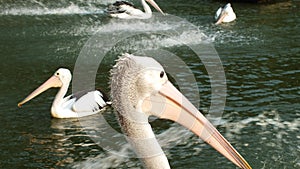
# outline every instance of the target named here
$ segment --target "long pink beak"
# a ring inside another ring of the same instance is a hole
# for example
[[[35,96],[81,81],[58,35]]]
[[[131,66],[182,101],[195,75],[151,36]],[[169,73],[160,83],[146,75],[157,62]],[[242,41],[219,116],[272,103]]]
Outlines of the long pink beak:
[[[166,15],[164,13],[156,3],[154,0],[145,0],[152,5],[155,9],[164,15]]]
[[[223,22],[224,18],[228,15],[227,12],[222,12],[220,15],[220,16],[215,24],[217,25]]]
[[[144,112],[147,112],[160,118],[167,119],[174,121],[184,126],[193,132],[197,135],[202,139],[213,147],[240,168],[247,169],[251,169],[251,167],[246,161],[234,148],[218,131],[185,97],[168,81],[167,83],[163,85],[158,94],[149,97],[144,100],[142,107]]]
[[[52,87],[61,87],[62,83],[59,78],[53,75],[52,77],[51,77],[39,87],[30,94],[22,101],[18,103],[18,107],[20,107],[27,102],[43,92]]]

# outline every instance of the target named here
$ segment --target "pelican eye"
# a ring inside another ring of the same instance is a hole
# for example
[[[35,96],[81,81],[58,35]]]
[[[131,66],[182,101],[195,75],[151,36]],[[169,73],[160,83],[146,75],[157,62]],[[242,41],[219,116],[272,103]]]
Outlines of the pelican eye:
[[[160,76],[160,78],[163,78],[164,76],[164,71],[161,71]]]
[[[57,72],[56,75],[59,76],[59,72]]]

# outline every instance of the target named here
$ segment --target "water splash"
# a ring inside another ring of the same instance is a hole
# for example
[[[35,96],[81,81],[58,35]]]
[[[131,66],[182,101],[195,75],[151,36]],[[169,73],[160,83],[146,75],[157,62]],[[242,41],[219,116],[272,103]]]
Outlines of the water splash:
[[[154,13],[154,15],[151,19],[147,20],[126,20],[112,19],[107,23],[100,26],[91,27],[83,31],[90,32],[96,32],[96,36],[103,41],[111,41],[112,36],[117,38],[124,34],[133,35],[126,38],[127,39],[116,39],[122,44],[116,47],[118,50],[129,51],[127,50],[151,49],[155,49],[160,48],[187,45],[197,45],[200,43],[204,43],[208,44],[212,42],[202,31],[195,26],[182,19],[172,16],[161,16],[160,14]]]
[[[300,126],[300,118],[296,118],[291,121],[287,121],[281,118],[280,113],[274,110],[272,111],[265,111],[258,115],[230,123],[233,113],[231,113],[224,115],[224,119],[220,127],[225,129],[224,136],[230,140],[242,140],[248,127],[256,126],[257,135],[262,136],[258,143],[256,140],[246,140],[242,141],[241,145],[235,143],[238,147],[242,146],[251,148],[255,143],[257,148],[260,144],[266,147],[272,147],[274,152],[275,151],[283,152],[285,145],[285,137],[292,132],[298,133]],[[193,147],[193,156],[196,156],[202,153],[202,147],[205,143],[197,137],[193,137],[192,133],[181,127],[176,124],[174,124],[164,132],[158,135],[157,138],[164,151],[167,155],[169,159],[172,159],[172,155],[169,151],[169,149],[177,145],[183,145],[186,147]],[[136,159],[125,157],[130,155],[132,151],[129,144],[125,144],[118,152],[100,154],[97,157],[89,158],[84,161],[78,162],[71,166],[74,168],[84,168],[91,169],[100,167],[105,169],[112,168],[117,168],[123,166],[131,166],[139,168],[140,162]],[[285,163],[284,159],[279,159],[274,156],[261,161],[261,163],[266,163],[266,169],[271,160],[281,160],[280,163]],[[175,136],[171,140],[164,135],[171,135]],[[181,159],[189,158],[187,154],[187,158],[183,153]],[[295,162],[295,166],[300,165],[296,158]],[[293,149],[295,154],[298,150]],[[273,140],[268,140],[270,136]],[[299,134],[295,137],[300,138]],[[276,134],[274,138],[272,133]],[[247,155],[249,158],[250,154]]]
[[[133,151],[129,143],[124,144],[119,151],[115,151],[101,154],[96,157],[86,159],[85,161],[75,163],[72,167],[73,168],[81,168],[90,169],[99,168],[100,165],[102,169],[117,168],[125,164],[127,166],[133,166],[140,165],[136,158],[134,161],[135,155],[133,156]],[[159,143],[164,150],[164,151],[168,156],[169,152],[168,150],[177,145],[180,144],[188,142],[188,141],[193,134],[186,129],[176,124],[174,124],[168,129],[162,133],[157,135],[157,139]],[[170,136],[168,135],[172,135],[172,138],[165,136]]]
[[[62,4],[56,7],[51,7],[51,5],[47,5],[41,2],[34,0],[31,1],[37,5],[30,5],[22,4],[19,6],[14,6],[14,5],[6,7],[0,11],[0,15],[9,15],[22,16],[20,15],[28,16],[32,16],[51,15],[63,15],[84,14],[103,14],[104,12],[104,8],[91,4],[79,5],[72,2],[71,2],[66,5]]]

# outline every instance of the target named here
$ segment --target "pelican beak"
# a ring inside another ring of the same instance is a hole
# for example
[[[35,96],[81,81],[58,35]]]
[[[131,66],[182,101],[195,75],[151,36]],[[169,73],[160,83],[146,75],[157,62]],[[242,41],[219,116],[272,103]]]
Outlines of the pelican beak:
[[[222,11],[216,23],[215,24],[217,25],[223,22],[224,19],[227,14],[227,12],[223,11]]]
[[[52,87],[61,87],[62,85],[62,83],[58,77],[53,75],[52,77],[51,77],[39,87],[30,94],[22,101],[18,103],[18,107],[20,107],[27,102],[43,92]]]
[[[244,159],[233,147],[218,131],[197,109],[197,108],[184,97],[168,80],[162,87],[157,94],[146,98],[143,103],[142,106],[143,111],[156,116],[160,118],[167,119],[174,121],[182,125],[190,130],[197,135],[202,139],[213,147],[236,165],[241,168],[246,169],[251,169],[250,165]]]
[[[155,9],[164,15],[165,15],[165,14],[156,3],[154,0],[145,0],[152,5]]]

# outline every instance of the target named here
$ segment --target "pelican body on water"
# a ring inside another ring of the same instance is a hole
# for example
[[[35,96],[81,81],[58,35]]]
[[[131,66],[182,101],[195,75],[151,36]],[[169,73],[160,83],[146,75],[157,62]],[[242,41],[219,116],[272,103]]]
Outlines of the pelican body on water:
[[[165,14],[164,13],[156,3],[154,0],[141,0],[142,5],[144,9],[144,12],[137,8],[132,4],[128,2],[124,1],[118,1],[108,7],[107,12],[111,17],[114,17],[122,19],[148,19],[152,17],[152,11],[148,4],[147,5],[146,1],[150,4],[158,11],[163,14]]]
[[[234,21],[236,19],[236,15],[233,10],[233,8],[232,8],[230,3],[227,3],[224,7],[220,7],[217,11],[215,15],[216,25],[222,23],[226,23]]]
[[[45,82],[41,86],[35,90],[30,94],[22,101],[18,105],[20,108],[24,104],[49,88],[56,87],[60,88],[52,104],[51,113],[52,117],[59,118],[75,118],[82,117],[95,114],[101,111],[106,105],[110,104],[105,94],[99,90],[89,91],[91,90],[80,92],[64,97],[68,90],[69,85],[72,77],[71,73],[68,69],[60,68]]]
[[[168,119],[177,122],[190,130],[214,148],[240,168],[247,169],[252,169],[246,161],[206,118],[175,88],[169,80],[163,68],[157,61],[152,58],[148,57],[135,56],[130,54],[125,54],[116,61],[117,62],[111,71],[111,90],[112,104],[117,113],[119,123],[128,141],[132,146],[145,167],[149,169],[169,169],[170,167],[168,160],[156,139],[153,131],[148,121],[148,117],[152,115],[164,119]]]

